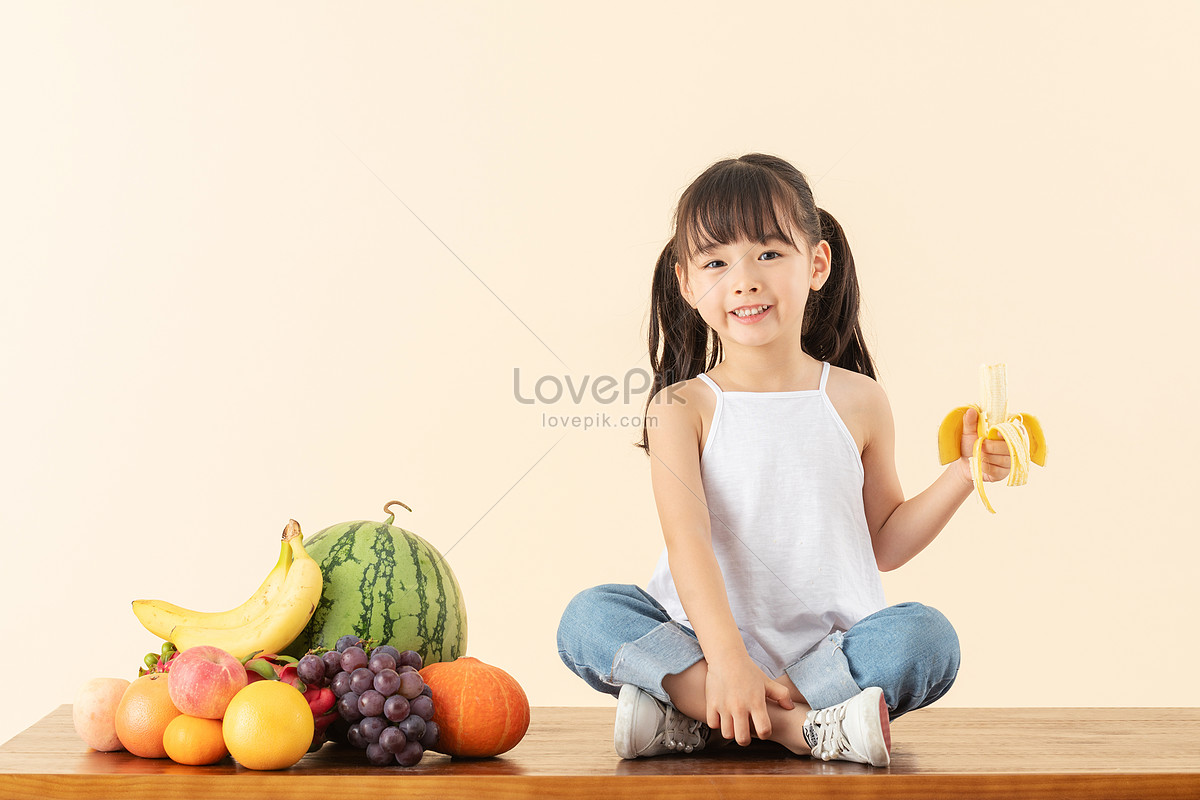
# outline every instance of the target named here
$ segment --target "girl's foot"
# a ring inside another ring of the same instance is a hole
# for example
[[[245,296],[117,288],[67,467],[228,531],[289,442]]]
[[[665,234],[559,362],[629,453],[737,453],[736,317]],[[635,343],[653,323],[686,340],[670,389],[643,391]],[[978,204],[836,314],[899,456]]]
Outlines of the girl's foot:
[[[840,704],[823,709],[808,711],[804,725],[804,737],[812,752],[812,756],[826,761],[835,759],[867,763],[879,767],[889,766],[891,741],[888,713],[881,687],[869,687],[854,697]]]
[[[706,723],[685,716],[671,704],[663,702],[632,684],[623,684],[620,690],[614,730],[614,745],[618,755],[625,759],[653,756],[669,753],[690,753],[704,749],[710,738],[721,739],[720,735],[713,736],[713,731]]]

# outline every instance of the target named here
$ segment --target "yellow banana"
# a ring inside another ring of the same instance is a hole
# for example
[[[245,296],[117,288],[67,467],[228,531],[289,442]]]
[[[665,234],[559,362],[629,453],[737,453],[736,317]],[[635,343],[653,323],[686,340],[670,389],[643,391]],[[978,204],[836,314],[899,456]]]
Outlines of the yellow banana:
[[[1029,462],[1045,466],[1046,445],[1041,425],[1035,417],[1026,413],[1007,414],[1007,395],[1006,364],[981,365],[980,375],[983,405],[962,406],[953,410],[944,418],[939,430],[939,455],[941,463],[945,465],[960,458],[963,429],[963,417],[968,408],[975,408],[978,414],[977,438],[970,461],[970,469],[978,493],[988,511],[996,513],[985,495],[982,468],[982,447],[985,439],[1003,439],[1008,447],[1011,463],[1007,485],[1012,486],[1027,484]]]
[[[314,612],[322,594],[323,580],[319,565],[304,549],[300,527],[296,520],[290,520],[283,534],[283,541],[289,544],[293,558],[280,591],[271,603],[256,617],[240,625],[229,627],[208,627],[201,625],[177,625],[167,637],[181,652],[196,645],[209,645],[223,649],[240,659],[256,651],[275,653],[289,645],[304,629]]]
[[[160,600],[134,600],[132,606],[135,614],[146,629],[160,638],[168,640],[171,630],[180,625],[199,625],[209,627],[232,627],[244,624],[260,615],[277,595],[284,584],[286,574],[292,562],[292,549],[286,541],[281,541],[278,561],[255,592],[239,606],[222,612],[206,612],[196,611]]]

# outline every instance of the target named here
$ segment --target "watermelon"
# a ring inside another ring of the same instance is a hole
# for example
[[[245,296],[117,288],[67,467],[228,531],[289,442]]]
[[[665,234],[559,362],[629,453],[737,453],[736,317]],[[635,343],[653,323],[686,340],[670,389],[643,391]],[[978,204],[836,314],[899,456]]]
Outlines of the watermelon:
[[[391,524],[394,520],[393,504],[406,505],[394,500],[383,508],[389,515],[384,522],[357,520],[332,525],[304,539],[304,549],[319,563],[324,580],[321,598],[307,626],[282,653],[298,658],[313,648],[333,649],[341,635],[352,635],[374,640],[371,646],[391,645],[401,651],[413,650],[420,654],[424,664],[453,661],[466,653],[467,617],[461,588],[446,559],[422,537]]]

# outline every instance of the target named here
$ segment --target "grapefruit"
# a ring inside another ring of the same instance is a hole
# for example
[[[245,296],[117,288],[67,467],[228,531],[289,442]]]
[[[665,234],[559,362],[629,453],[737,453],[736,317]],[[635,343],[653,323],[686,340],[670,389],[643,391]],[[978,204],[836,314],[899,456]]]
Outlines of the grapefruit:
[[[167,753],[163,745],[163,735],[170,722],[181,713],[171,701],[168,686],[169,673],[151,673],[138,678],[129,685],[117,707],[115,718],[115,729],[121,744],[132,754],[146,758],[166,758]]]
[[[263,680],[249,684],[235,695],[227,707],[222,723],[223,739],[228,751],[238,763],[249,769],[264,770],[284,769],[298,762],[307,752],[312,743],[315,726],[312,712],[302,693],[288,682]]]

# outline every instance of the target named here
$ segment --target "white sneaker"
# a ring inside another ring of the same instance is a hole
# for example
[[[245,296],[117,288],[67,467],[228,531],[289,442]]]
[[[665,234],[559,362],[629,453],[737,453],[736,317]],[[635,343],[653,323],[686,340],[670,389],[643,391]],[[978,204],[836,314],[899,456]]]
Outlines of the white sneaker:
[[[664,703],[633,684],[623,684],[619,694],[614,733],[614,747],[622,759],[630,759],[660,755],[666,753],[690,753],[704,749],[712,734],[712,729],[705,723],[686,716],[669,703]]]
[[[810,710],[806,715],[803,732],[814,757],[827,761],[834,759],[852,761],[883,767],[890,765],[891,740],[888,713],[881,687],[869,687],[854,697],[840,704],[819,710]]]

